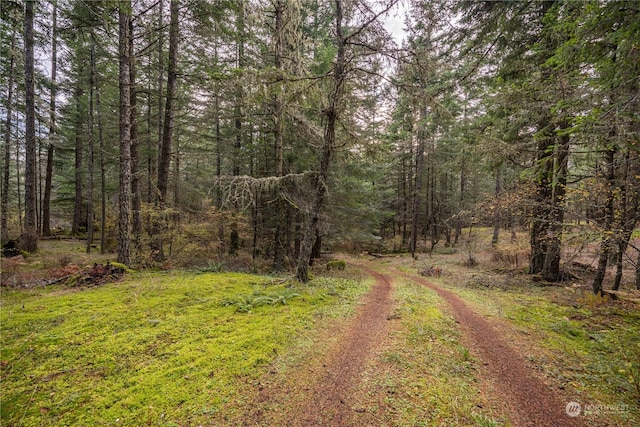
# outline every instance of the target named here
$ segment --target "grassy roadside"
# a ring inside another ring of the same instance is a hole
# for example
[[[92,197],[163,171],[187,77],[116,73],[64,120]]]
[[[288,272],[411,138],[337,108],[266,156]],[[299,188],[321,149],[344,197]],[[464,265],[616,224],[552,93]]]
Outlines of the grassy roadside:
[[[558,386],[560,394],[568,400],[582,404],[584,420],[593,425],[629,426],[640,425],[640,313],[636,303],[598,298],[573,286],[561,286],[541,287],[529,281],[525,275],[515,277],[480,268],[469,269],[461,266],[457,256],[437,255],[428,261],[443,268],[443,277],[431,277],[430,280],[456,293],[478,312],[492,319],[496,326],[528,360],[530,365],[546,378]],[[401,260],[405,271],[415,272],[415,265]]]
[[[367,288],[360,281],[337,278],[318,278],[307,286],[292,288],[272,283],[269,278],[234,273],[204,274],[173,272],[135,275],[121,283],[80,290],[53,286],[46,289],[3,291],[1,301],[0,328],[3,345],[0,354],[2,393],[1,424],[31,426],[54,425],[204,425],[220,411],[232,411],[237,408],[238,392],[251,378],[258,378],[278,354],[286,353],[292,341],[313,329],[317,315],[342,316],[347,314],[356,300]]]
[[[458,289],[458,293],[477,310],[486,315],[495,317],[513,326],[515,333],[510,336],[525,353],[531,365],[558,384],[567,398],[584,406],[589,413],[584,413],[588,420],[598,425],[632,426],[640,424],[640,393],[638,389],[640,361],[640,317],[635,309],[620,303],[613,303],[589,296],[578,297],[570,306],[565,298],[568,290],[534,289],[530,291],[497,291]]]

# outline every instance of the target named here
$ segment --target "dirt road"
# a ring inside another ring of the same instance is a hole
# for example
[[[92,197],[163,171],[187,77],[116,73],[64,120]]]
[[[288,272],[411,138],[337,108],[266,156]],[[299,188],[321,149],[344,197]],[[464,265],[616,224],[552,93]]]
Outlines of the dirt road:
[[[508,412],[512,423],[518,426],[539,426],[568,427],[585,425],[577,418],[567,416],[567,405],[540,380],[531,371],[525,364],[523,357],[510,347],[503,336],[479,314],[475,312],[458,296],[418,276],[402,274],[402,275],[434,291],[447,302],[453,314],[474,354],[483,362],[485,380],[491,382]]]
[[[272,385],[262,390],[254,411],[243,419],[243,425],[273,425],[274,420],[292,426],[350,426],[394,424],[385,420],[384,408],[371,419],[353,398],[361,384],[362,373],[367,361],[385,341],[389,328],[389,317],[393,307],[392,293],[394,278],[408,279],[436,292],[446,303],[462,333],[463,343],[470,348],[474,357],[481,362],[481,382],[486,382],[483,388],[497,394],[490,400],[500,402],[501,410],[513,426],[570,427],[587,425],[579,418],[569,417],[566,412],[566,403],[536,376],[526,364],[523,358],[489,322],[473,310],[457,295],[433,284],[418,275],[408,275],[395,270],[387,270],[388,274],[381,274],[373,270],[374,263],[357,262],[357,266],[375,279],[375,284],[364,298],[355,316],[344,326],[336,330],[332,344],[323,350],[318,369],[312,371],[303,386],[290,389]]]

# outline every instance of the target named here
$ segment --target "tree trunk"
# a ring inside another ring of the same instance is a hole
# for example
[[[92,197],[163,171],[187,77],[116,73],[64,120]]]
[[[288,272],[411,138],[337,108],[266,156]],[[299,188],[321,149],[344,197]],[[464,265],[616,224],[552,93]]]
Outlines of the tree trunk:
[[[16,123],[16,131],[15,135],[16,145],[16,184],[18,189],[22,188],[21,187],[21,165],[19,151],[20,153],[19,143],[20,137],[19,132],[20,126],[20,122],[19,111],[16,111],[16,115],[15,119]],[[24,234],[24,217],[23,213],[22,192],[18,190],[17,192],[18,216],[19,223],[20,227],[20,235]]]
[[[233,160],[233,176],[240,176],[240,170],[242,143],[242,121],[243,111],[242,107],[243,99],[243,89],[241,79],[236,82],[235,119],[234,118],[235,129],[235,142]],[[237,38],[237,69],[241,71],[244,66],[245,14],[245,0],[238,1],[238,8],[236,24]]]
[[[162,155],[163,133],[164,124],[163,123],[163,101],[165,101],[163,97],[164,73],[164,25],[163,21],[164,11],[164,5],[163,0],[159,0],[158,3],[159,12],[158,17],[158,49],[157,53],[158,57],[158,99],[157,132],[158,132],[157,157],[156,164],[159,168],[160,158]],[[153,193],[153,198],[156,203],[158,202],[158,190],[157,187]],[[155,172],[159,173],[159,170]]]
[[[318,172],[314,180],[313,197],[304,229],[303,239],[300,246],[300,253],[297,264],[296,275],[297,279],[302,282],[309,282],[308,268],[316,235],[317,224],[327,191],[327,183],[329,167],[335,146],[336,132],[336,126],[338,115],[338,110],[342,102],[342,93],[346,73],[345,69],[346,63],[345,40],[342,33],[342,0],[335,0],[336,26],[336,38],[337,50],[332,80],[332,90],[329,97],[329,103],[325,110],[325,124],[322,149]]]
[[[93,209],[94,175],[94,94],[96,67],[95,52],[95,36],[92,31],[91,36],[90,69],[89,95],[88,136],[88,163],[87,167],[88,171],[87,208],[87,232],[86,253],[90,253],[93,240],[93,234],[94,230],[93,223],[94,216]]]
[[[461,162],[460,171],[460,180],[459,211],[463,211],[465,207],[466,187],[466,157],[463,155]],[[460,218],[457,218],[455,221],[454,245],[457,245],[462,234],[462,222]]]
[[[178,38],[178,24],[179,0],[170,0],[169,52],[169,57],[167,77],[167,89],[162,130],[162,137],[159,149],[158,166],[156,207],[161,211],[159,213],[161,217],[157,217],[153,220],[154,224],[151,225],[152,233],[152,249],[156,260],[161,261],[165,259],[164,248],[164,243],[162,238],[163,222],[167,221],[162,212],[166,207],[167,202],[168,182],[171,159],[173,132],[175,112],[175,104],[177,89],[177,60]]]
[[[56,127],[55,129],[56,110],[57,78],[57,0],[53,0],[52,31],[51,75],[50,110],[49,142],[47,150],[46,172],[45,183],[44,196],[42,208],[42,232],[43,236],[47,236],[51,235],[50,222],[50,211],[52,186],[54,151],[54,146],[53,141],[55,137]]]
[[[499,210],[496,205],[494,214],[493,223],[493,227],[492,246],[496,246],[499,241],[499,234],[501,223]],[[501,192],[502,166],[497,164],[496,168],[495,195],[496,199],[500,196]]]
[[[137,109],[136,74],[136,70],[134,46],[134,32],[133,21],[129,20],[129,49],[130,71],[129,75],[130,79],[130,98],[131,120],[130,132],[131,144],[131,188],[132,228],[134,251],[135,255],[139,256],[141,252],[142,218],[141,217],[141,194],[140,177],[139,154],[139,144],[137,120],[138,120]]]
[[[430,236],[431,244],[429,253],[432,253],[440,238],[440,231],[439,223],[441,218],[440,205],[437,201],[436,188],[436,167],[432,163],[431,172],[428,176],[431,181],[431,185],[427,187],[430,189],[429,209],[431,213],[430,218]]]
[[[561,280],[562,276],[560,268],[561,252],[564,217],[565,207],[564,209],[566,191],[569,151],[569,136],[565,136],[559,137],[555,137],[559,139],[559,144],[556,144],[556,148],[552,182],[551,186],[552,188],[551,209],[549,217],[549,237],[547,241],[547,250],[544,261],[542,275],[545,280],[553,282]],[[569,125],[565,123],[561,128],[566,129]]]
[[[412,218],[411,235],[409,245],[409,249],[411,256],[415,258],[415,253],[417,249],[417,244],[419,228],[419,216],[422,194],[422,188],[424,161],[425,137],[426,139],[425,131],[421,129],[418,139],[418,145],[416,149],[416,164],[414,182],[414,186],[412,206]],[[421,119],[425,119],[426,114],[422,111],[421,115]]]
[[[130,192],[131,182],[131,127],[130,92],[129,23],[131,17],[131,0],[120,0],[119,5],[119,137],[120,141],[119,198],[118,245],[118,262],[130,266],[130,241],[131,237],[130,224],[130,218],[131,196]]]
[[[552,193],[551,182],[553,171],[553,159],[551,151],[553,146],[553,137],[550,130],[551,124],[551,117],[547,115],[540,122],[539,140],[537,145],[535,187],[535,193],[533,203],[533,216],[531,221],[530,242],[531,252],[529,274],[537,274],[542,272],[544,268],[545,256],[548,249],[548,242],[547,242],[549,227],[550,207],[552,203]]]
[[[100,240],[100,253],[104,254],[106,250],[105,246],[106,242],[106,168],[104,154],[105,149],[104,144],[102,118],[102,114],[100,98],[100,92],[99,87],[96,87],[96,107],[99,145],[100,181],[101,207],[101,222],[100,229],[101,233]]]
[[[37,195],[36,202],[36,216],[37,232],[38,236],[42,236],[42,230],[41,226],[42,222],[42,208],[43,188],[42,180],[43,176],[42,169],[43,159],[42,155],[43,145],[41,142],[38,142],[37,147],[37,158],[36,177],[37,187],[36,191]],[[38,119],[37,126],[38,132],[37,137],[37,141],[41,141],[43,140],[41,132],[42,126],[41,120]]]
[[[36,218],[36,148],[35,125],[35,100],[34,77],[34,37],[33,33],[34,19],[34,0],[25,0],[25,20],[24,24],[25,32],[25,114],[26,121],[25,128],[25,231],[20,243],[22,248],[30,253],[38,249],[38,242]]]
[[[179,137],[176,135],[175,142],[175,155],[173,177],[173,196],[173,200],[174,206],[179,213],[180,207],[181,202],[180,197],[180,158],[181,158]]]
[[[406,198],[406,165],[405,156],[401,154],[400,165],[400,172],[398,178],[397,186],[396,209],[397,228],[397,232],[400,236],[400,248],[404,248],[406,243],[403,228],[405,222]],[[396,235],[395,223],[394,225],[394,238]],[[396,248],[395,243],[394,245],[394,251]]]
[[[620,210],[622,216],[620,220],[621,224],[621,236],[619,236],[616,247],[617,251],[616,262],[616,273],[612,290],[618,290],[620,286],[623,274],[623,259],[634,230],[640,218],[640,171],[636,155],[631,155],[628,150],[625,155],[623,171],[623,175],[619,189],[620,198],[622,202]]]
[[[275,175],[279,177],[283,176],[283,156],[284,146],[283,142],[284,124],[283,104],[281,97],[282,86],[280,82],[275,84],[275,93],[273,97],[274,144],[275,146]],[[277,189],[276,190],[276,201],[274,209],[274,215],[276,224],[274,236],[274,248],[273,269],[280,272],[284,267],[284,257],[285,245],[283,237],[286,224],[283,224],[282,218],[286,208]],[[275,6],[274,63],[275,67],[278,72],[282,72],[282,54],[284,43],[284,27],[283,16],[284,4],[282,0],[277,0]]]
[[[640,290],[640,251],[639,249],[638,254],[635,266],[635,285],[636,289]]]
[[[80,81],[78,81],[75,91],[76,112],[75,121],[75,161],[74,165],[75,181],[75,186],[74,209],[71,233],[75,235],[79,234],[83,207],[83,196],[82,192],[83,188],[82,182],[83,178],[82,170],[83,156],[83,152],[82,135],[83,131],[82,127],[81,104],[82,89],[80,87]]]
[[[601,243],[598,265],[592,285],[593,294],[603,294],[603,280],[605,275],[608,262],[608,258],[613,248],[614,237],[612,234],[612,228],[614,213],[614,201],[615,195],[614,191],[615,169],[614,163],[615,159],[616,148],[614,147],[605,152],[606,157],[605,161],[606,169],[606,183],[607,187],[605,209],[602,227],[603,236]]]
[[[319,259],[321,255],[322,247],[322,237],[318,232],[317,227],[316,229],[316,234],[312,249],[310,261],[309,265],[313,265],[313,260],[315,259]]]
[[[152,144],[152,101],[151,97],[152,89],[152,84],[151,79],[147,79],[147,90],[148,94],[146,114],[147,127],[146,132],[146,154],[147,156],[146,161],[147,165],[146,184],[146,192],[145,196],[146,202],[149,204],[153,202],[153,178],[155,177],[154,168],[154,160]],[[149,67],[148,73],[151,74],[151,60],[150,58],[148,69]]]
[[[241,79],[237,79],[235,91],[236,89],[235,109],[234,114],[235,138],[232,173],[233,176],[239,176],[241,171],[241,154],[243,138],[243,110],[242,106],[244,94]],[[236,22],[237,68],[241,73],[244,66],[245,30],[245,0],[239,0],[237,6],[238,8]],[[237,221],[235,219],[230,225],[230,229],[229,255],[236,255],[239,248],[239,234]]]
[[[215,120],[216,160],[216,177],[219,183],[222,176],[222,145],[223,143],[221,131],[220,105],[219,94],[219,87],[216,83],[215,110]],[[224,254],[225,250],[224,216],[220,216],[218,227],[218,238],[219,242],[218,251],[218,256],[220,257]],[[215,193],[216,197],[215,203],[216,208],[220,211],[222,210],[222,190],[220,185],[216,185]],[[215,56],[216,62],[217,64],[217,47],[216,45]]]
[[[160,206],[164,206],[166,203],[171,156],[173,132],[175,112],[175,104],[177,89],[177,60],[178,38],[178,24],[179,0],[171,0],[170,5],[169,51],[169,59],[167,81],[167,88],[164,123],[163,125],[162,140],[158,168],[158,178],[157,182]]]
[[[14,75],[15,69],[15,56],[14,52],[15,48],[16,32],[15,27],[12,31],[9,65],[8,90],[6,102],[6,123],[4,137],[4,172],[2,186],[0,225],[1,232],[0,243],[3,245],[10,240],[8,225],[8,197],[10,184],[11,140],[13,101]]]

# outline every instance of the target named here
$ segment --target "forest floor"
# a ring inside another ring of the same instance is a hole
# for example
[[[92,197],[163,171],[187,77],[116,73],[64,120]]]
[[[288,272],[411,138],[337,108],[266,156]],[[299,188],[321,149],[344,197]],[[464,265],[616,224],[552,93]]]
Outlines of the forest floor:
[[[313,270],[315,278],[308,286],[263,276],[198,271],[130,272],[116,283],[92,285],[44,285],[42,279],[76,273],[80,266],[107,261],[109,257],[86,258],[81,249],[61,253],[61,242],[13,265],[3,260],[3,278],[20,278],[21,285],[3,287],[0,301],[2,425],[68,425],[275,426],[640,426],[640,315],[636,293],[627,286],[618,301],[591,295],[587,280],[576,279],[556,286],[532,281],[519,267],[498,267],[480,256],[478,266],[466,266],[467,255],[448,250],[415,259],[405,256],[334,256],[346,262],[346,271],[328,271],[322,261]]]

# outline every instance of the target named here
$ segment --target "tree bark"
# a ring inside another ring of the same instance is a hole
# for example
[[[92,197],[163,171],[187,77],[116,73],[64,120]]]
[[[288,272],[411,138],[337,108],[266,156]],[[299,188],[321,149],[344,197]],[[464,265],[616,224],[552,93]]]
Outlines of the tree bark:
[[[567,181],[569,150],[569,135],[556,137],[557,140],[553,170],[551,208],[549,219],[549,236],[547,240],[547,250],[544,261],[542,275],[545,280],[553,282],[561,280],[562,276],[560,268],[563,227],[564,221],[566,186]],[[569,126],[565,122],[561,128],[565,129]]]
[[[57,0],[53,0],[52,31],[51,75],[50,112],[49,141],[47,152],[46,171],[44,195],[42,210],[42,232],[43,236],[47,236],[51,235],[50,222],[50,211],[52,186],[54,151],[54,146],[53,141],[56,131],[55,123],[56,115],[57,76]]]
[[[12,31],[9,64],[8,90],[6,102],[6,123],[4,137],[4,172],[2,186],[0,225],[1,234],[0,243],[3,245],[10,240],[8,225],[8,197],[10,185],[11,139],[13,103],[14,74],[15,70],[15,52],[16,31],[14,27]]]
[[[176,136],[174,144],[175,148],[175,154],[173,176],[173,200],[174,206],[179,213],[180,210],[181,203],[180,196],[180,155],[181,157],[180,148],[180,141],[178,136]]]
[[[157,181],[159,200],[161,207],[166,204],[171,156],[173,132],[175,112],[175,104],[177,89],[177,60],[178,38],[178,24],[179,0],[171,0],[170,5],[169,51],[169,59],[167,79],[167,89],[164,124],[163,125],[162,140],[158,168],[158,177]]]
[[[131,125],[130,129],[131,147],[131,185],[132,223],[132,228],[134,251],[135,255],[139,257],[141,250],[142,221],[141,214],[141,194],[140,177],[139,154],[139,144],[137,120],[138,119],[137,108],[136,75],[136,70],[134,46],[134,32],[133,21],[129,20],[129,31],[130,91]]]
[[[317,225],[326,194],[329,168],[335,147],[336,129],[339,108],[342,102],[343,88],[346,75],[346,41],[343,36],[343,29],[342,0],[335,0],[335,28],[337,50],[332,79],[332,88],[329,98],[329,104],[325,110],[325,123],[322,150],[317,174],[314,180],[312,205],[304,228],[303,239],[300,246],[300,251],[296,271],[296,276],[299,281],[305,283],[309,281],[308,269],[316,233]]]
[[[158,6],[159,10],[158,17],[158,49],[157,53],[158,57],[158,97],[157,134],[157,155],[156,166],[158,166],[162,155],[163,133],[164,124],[163,123],[163,101],[167,102],[163,97],[164,73],[164,25],[163,21],[164,9],[164,4],[163,0],[158,0]],[[153,191],[153,200],[157,203],[159,198],[157,186]]]
[[[635,285],[636,289],[640,290],[640,251],[638,251],[638,254],[635,265]]]
[[[131,0],[120,0],[119,5],[119,135],[120,143],[119,194],[118,247],[118,262],[130,266],[130,242],[131,236],[130,219],[131,197],[130,191],[131,181],[131,127],[130,92],[129,21],[131,17]]]
[[[25,0],[25,20],[24,24],[25,38],[25,114],[26,121],[25,126],[25,218],[25,229],[21,244],[22,249],[32,252],[38,249],[38,243],[36,216],[36,148],[35,125],[35,99],[34,76],[34,37],[33,33],[34,21],[34,0]]]
[[[235,90],[236,94],[234,115],[235,137],[232,172],[232,176],[239,176],[241,171],[241,166],[243,138],[243,104],[244,93],[241,80],[238,79]],[[237,68],[241,73],[244,66],[245,34],[245,0],[239,0],[237,5],[238,9],[237,11],[236,26]],[[238,224],[235,218],[230,225],[230,238],[228,255],[236,255],[240,245],[239,237]]]
[[[161,143],[159,148],[156,207],[160,216],[153,219],[152,230],[152,249],[156,260],[161,261],[165,259],[164,244],[162,237],[163,223],[167,221],[162,212],[166,208],[167,202],[168,182],[171,159],[176,96],[177,90],[177,60],[178,38],[178,22],[179,0],[170,0],[169,52],[169,58],[167,74],[167,89]]]
[[[216,91],[214,100],[215,104],[215,115],[214,119],[215,131],[215,139],[216,143],[215,147],[216,177],[219,183],[222,176],[222,148],[223,142],[221,130],[220,103],[219,85],[216,81],[215,87]],[[225,241],[224,220],[224,216],[220,216],[218,226],[218,256],[221,258],[225,251]],[[216,185],[215,192],[215,206],[220,212],[222,209],[222,190],[220,185]],[[215,46],[214,55],[215,63],[218,63],[218,45]]]
[[[275,93],[273,97],[274,144],[275,146],[275,175],[279,177],[283,176],[283,156],[284,146],[283,142],[284,124],[283,104],[281,94],[282,88],[281,81],[275,84]],[[282,220],[286,206],[284,204],[279,194],[277,192],[274,213],[276,226],[274,236],[274,250],[273,267],[275,271],[281,271],[284,267],[284,258],[285,244],[283,240],[285,225]],[[284,29],[283,14],[285,5],[282,0],[277,0],[275,6],[274,63],[275,67],[278,72],[282,72],[282,54],[284,42]]]
[[[597,270],[594,276],[592,287],[594,294],[603,294],[603,281],[606,271],[609,255],[613,247],[614,237],[611,228],[612,228],[614,213],[614,202],[615,196],[614,191],[615,169],[614,165],[616,148],[614,147],[606,151],[605,155],[606,175],[606,181],[607,187],[605,209],[602,226],[603,230],[603,235],[601,243]]]
[[[241,164],[242,137],[243,138],[242,130],[243,108],[242,110],[243,96],[243,89],[241,80],[239,78],[236,84],[235,117],[234,121],[235,127],[235,141],[233,161],[233,176],[240,176]],[[239,0],[236,24],[237,38],[237,69],[241,71],[244,66],[245,30],[245,0]]]
[[[88,133],[88,150],[87,169],[88,177],[87,200],[87,232],[86,253],[91,253],[91,246],[93,242],[93,235],[94,231],[93,222],[94,217],[93,206],[94,178],[94,94],[96,69],[95,50],[95,36],[92,31],[91,37],[90,67],[89,98]]]
[[[496,206],[494,214],[493,225],[492,246],[496,246],[499,242],[499,233],[501,224],[499,210]],[[496,199],[500,196],[501,192],[501,185],[502,175],[501,173],[502,169],[502,165],[497,165],[495,173],[496,173],[495,188],[495,195]]]
[[[552,192],[551,183],[553,171],[553,160],[551,150],[553,146],[553,137],[550,129],[551,117],[547,115],[543,117],[540,123],[539,140],[537,146],[536,164],[537,168],[535,179],[535,191],[533,207],[533,216],[531,221],[530,242],[531,252],[529,274],[538,274],[542,272],[544,268],[544,261],[548,248],[548,244],[547,240],[548,236],[550,209],[552,197]]]
[[[459,203],[459,210],[463,211],[465,207],[466,189],[466,158],[464,154],[461,160],[459,190],[460,188]],[[454,245],[457,245],[462,234],[462,221],[458,217],[455,221]]]
[[[74,164],[75,184],[74,210],[71,233],[75,235],[79,234],[83,207],[83,187],[82,183],[83,179],[82,168],[83,158],[82,129],[81,102],[82,90],[80,86],[80,81],[76,82],[77,86],[75,90],[76,113],[75,120],[75,160]]]
[[[102,113],[99,87],[96,87],[96,107],[99,145],[100,181],[101,207],[100,244],[100,253],[104,254],[106,250],[105,246],[106,244],[106,167],[104,153],[105,149],[104,144],[102,117]]]
[[[15,119],[16,123],[16,131],[15,135],[16,145],[16,154],[15,158],[16,162],[16,180],[17,188],[20,189],[22,184],[21,183],[21,165],[19,153],[19,142],[20,134],[19,136],[20,122],[19,111],[16,111],[16,115]],[[18,217],[20,228],[20,235],[24,234],[24,217],[23,213],[22,192],[17,190]]]
[[[421,129],[418,136],[418,145],[416,148],[416,162],[412,201],[412,216],[411,235],[409,245],[409,249],[411,256],[415,258],[415,254],[417,249],[417,244],[419,229],[419,216],[422,193],[422,187],[424,164],[425,138],[426,140],[425,130]],[[424,120],[426,115],[424,111],[421,114],[421,119]]]
[[[637,164],[638,160],[637,155],[632,155],[628,150],[625,155],[622,181],[619,188],[619,192],[622,203],[620,210],[622,216],[620,220],[621,226],[621,236],[618,237],[616,248],[616,273],[613,285],[611,290],[618,290],[622,281],[623,271],[623,259],[634,230],[640,220],[640,165]]]
[[[536,135],[538,139],[536,151],[535,191],[533,209],[533,216],[531,224],[530,241],[531,252],[529,273],[546,275],[546,271],[552,266],[552,258],[547,256],[550,250],[553,251],[549,240],[554,238],[551,228],[553,210],[554,158],[554,146],[556,142],[554,133],[553,112],[546,107],[542,107],[541,116],[538,122],[538,131]],[[543,2],[538,16],[539,20],[540,30],[538,35],[540,48],[538,62],[541,75],[540,85],[553,85],[555,79],[549,67],[543,66],[555,50],[557,42],[552,38],[549,23],[545,22],[545,18],[552,7],[554,2]]]

